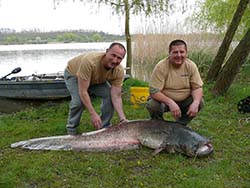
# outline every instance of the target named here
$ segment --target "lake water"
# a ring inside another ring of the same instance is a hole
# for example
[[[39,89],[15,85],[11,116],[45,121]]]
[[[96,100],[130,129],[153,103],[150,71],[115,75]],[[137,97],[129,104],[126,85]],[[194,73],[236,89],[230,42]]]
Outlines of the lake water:
[[[69,60],[76,56],[89,51],[101,51],[105,52],[111,43],[104,42],[102,43],[78,43],[56,44],[47,44],[25,45],[0,45],[0,78],[10,73],[14,68],[19,67],[22,69],[20,73],[10,75],[9,78],[13,76],[25,76],[35,74],[54,73],[63,72]],[[0,113],[9,113],[19,111],[27,107],[39,105],[44,102],[38,101],[26,101],[6,99],[0,99]],[[125,67],[126,63],[126,56],[121,64]]]
[[[17,67],[21,67],[22,71],[14,76],[20,76],[36,74],[55,73],[64,71],[68,61],[72,58],[88,51],[104,51],[108,48],[111,43],[109,42],[104,42],[100,43],[77,43],[55,44],[47,44],[13,45],[0,45],[0,78],[10,73],[13,69]],[[125,67],[125,63],[126,57],[121,64]]]

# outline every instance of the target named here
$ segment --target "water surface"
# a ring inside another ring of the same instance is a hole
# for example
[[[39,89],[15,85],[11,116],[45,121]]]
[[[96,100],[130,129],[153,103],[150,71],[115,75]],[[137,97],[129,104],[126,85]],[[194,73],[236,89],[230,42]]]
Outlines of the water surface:
[[[101,51],[105,52],[111,43],[105,42],[101,43],[79,43],[57,44],[45,44],[13,45],[0,45],[0,78],[10,73],[13,69],[17,67],[21,67],[22,71],[14,76],[20,76],[36,74],[55,73],[64,71],[68,61],[74,57],[83,53],[90,51]],[[124,64],[124,62],[121,63]]]
[[[0,78],[10,73],[14,68],[19,67],[22,69],[20,73],[10,75],[8,78],[10,78],[13,76],[25,76],[35,74],[45,74],[63,72],[69,60],[76,56],[89,51],[101,51],[105,52],[111,43],[109,42],[104,42],[102,43],[79,43],[57,44],[40,44],[18,45],[0,45]],[[46,102],[47,101],[39,101],[15,100],[0,98],[0,112],[7,113],[19,111],[28,107],[36,106],[39,104]],[[125,57],[121,65],[125,65]]]

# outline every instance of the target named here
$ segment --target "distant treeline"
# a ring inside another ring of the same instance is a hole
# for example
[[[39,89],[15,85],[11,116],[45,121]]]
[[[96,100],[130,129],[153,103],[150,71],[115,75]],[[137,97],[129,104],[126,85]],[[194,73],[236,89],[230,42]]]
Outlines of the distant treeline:
[[[16,32],[15,30],[7,29],[0,29],[0,44],[10,45],[11,44],[39,44],[54,43],[58,42],[60,43],[81,42],[107,42],[121,40],[125,40],[125,36],[123,35],[117,35],[94,31],[84,30],[77,30],[57,31],[43,32],[39,30],[35,29],[26,31]]]

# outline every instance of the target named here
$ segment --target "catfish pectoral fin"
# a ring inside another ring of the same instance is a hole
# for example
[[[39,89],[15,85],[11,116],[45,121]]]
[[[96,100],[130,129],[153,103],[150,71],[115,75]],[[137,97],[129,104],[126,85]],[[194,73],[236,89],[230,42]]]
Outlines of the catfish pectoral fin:
[[[172,146],[168,144],[162,144],[160,147],[155,149],[153,153],[153,156],[157,155],[159,153],[164,150],[165,151],[167,151],[169,153],[176,153],[176,152],[173,146]]]
[[[171,147],[167,144],[162,143],[159,147],[154,150],[153,155],[154,156],[161,152],[161,151],[165,150],[169,151],[169,148],[173,148]]]
[[[156,148],[152,154],[154,156],[161,152],[161,151],[165,149],[165,146],[160,147],[162,146],[158,147],[160,148]]]

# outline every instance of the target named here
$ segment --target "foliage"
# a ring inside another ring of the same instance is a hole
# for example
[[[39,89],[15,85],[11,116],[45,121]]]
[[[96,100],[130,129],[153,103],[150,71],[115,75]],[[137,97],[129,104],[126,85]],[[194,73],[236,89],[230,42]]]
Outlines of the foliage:
[[[197,28],[198,27],[205,30],[209,30],[221,32],[225,32],[235,12],[240,0],[206,0],[202,1],[197,1],[197,6],[200,7],[195,10],[198,10],[194,13],[193,17],[193,21],[197,24]],[[237,36],[241,39],[243,35],[250,26],[250,9],[248,8],[245,13],[240,24],[237,32]]]
[[[240,0],[240,1],[234,14],[232,20],[231,20],[226,32],[223,40],[221,44],[220,45],[219,49],[207,74],[206,79],[206,80],[211,81],[215,81],[218,77],[219,72],[220,72],[224,62],[227,54],[230,48],[231,42],[232,42],[238,27],[248,5],[250,1],[248,0]],[[240,59],[240,56],[244,54],[240,54],[236,59]],[[240,43],[244,40],[246,39],[241,39]],[[246,50],[245,52],[246,56],[248,53]],[[233,62],[236,64],[239,62],[235,61]]]
[[[108,0],[94,0],[93,2],[101,4],[102,3],[107,4],[112,6],[117,13],[121,13],[125,14],[125,10],[124,8],[126,1],[127,1],[129,5],[130,13],[133,14],[137,15],[142,12],[144,12],[146,15],[163,13],[164,11],[167,12],[169,11],[170,4],[169,0],[149,0],[151,1],[145,0],[116,0],[112,1]],[[174,5],[172,4],[171,4],[172,6]]]
[[[214,56],[210,53],[207,52],[207,54],[204,50],[200,50],[198,51],[194,51],[190,53],[189,54],[189,58],[196,63],[199,69],[199,71],[202,77],[205,78],[206,75],[208,70],[212,63]]]
[[[102,32],[91,31],[75,30],[77,31],[71,30],[73,31],[57,31],[45,32],[37,31],[15,32],[0,32],[0,44],[7,44],[5,45],[12,44],[41,44],[51,42],[49,43],[56,42],[61,42],[65,43],[74,42],[104,42],[118,40],[124,40],[124,36],[118,35],[109,34]]]
[[[134,86],[143,87],[147,87],[148,85],[148,83],[147,82],[136,79],[135,79],[130,78],[128,79],[124,82],[123,87],[125,89],[127,89]]]
[[[94,33],[96,34],[93,34],[91,38],[93,39],[93,42],[98,42],[102,41],[102,39],[101,35],[97,34],[99,33]]]
[[[64,43],[75,42],[79,42],[81,41],[81,37],[74,33],[68,32],[70,33],[63,33],[63,34],[56,37],[60,42],[66,42]]]
[[[3,42],[3,44],[19,44],[23,42],[24,41],[16,36],[9,36],[5,38]]]

